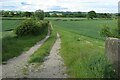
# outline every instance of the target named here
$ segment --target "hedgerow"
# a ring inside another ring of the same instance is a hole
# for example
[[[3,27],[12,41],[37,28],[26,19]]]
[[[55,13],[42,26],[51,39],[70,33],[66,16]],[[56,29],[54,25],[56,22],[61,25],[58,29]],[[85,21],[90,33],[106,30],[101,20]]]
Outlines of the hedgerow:
[[[39,35],[47,31],[48,29],[48,25],[49,23],[45,21],[39,21],[31,19],[26,19],[28,20],[25,20],[19,25],[18,26],[15,30],[16,35],[19,37],[30,35]]]

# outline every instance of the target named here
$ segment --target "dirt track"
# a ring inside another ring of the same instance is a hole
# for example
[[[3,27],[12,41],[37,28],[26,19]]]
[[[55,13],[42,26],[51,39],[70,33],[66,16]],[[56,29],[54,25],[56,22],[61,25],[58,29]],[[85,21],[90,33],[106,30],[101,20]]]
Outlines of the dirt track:
[[[29,75],[26,77],[33,78],[67,78],[68,77],[66,73],[66,68],[64,64],[63,60],[59,54],[60,45],[61,41],[60,36],[57,32],[57,39],[52,48],[50,52],[50,55],[49,56],[45,58],[45,60],[42,65],[36,68],[33,68],[33,70],[29,69],[29,73],[28,71]]]
[[[25,52],[21,55],[8,61],[6,65],[2,65],[2,77],[5,78],[66,78],[69,76],[66,73],[66,68],[64,64],[63,60],[59,54],[59,50],[61,46],[60,45],[61,41],[60,36],[57,32],[57,37],[56,41],[53,46],[50,52],[50,55],[46,57],[45,58],[43,63],[41,64],[37,63],[39,64],[28,64],[28,62],[27,62],[30,56],[39,48],[40,48],[41,45],[48,39],[50,34],[47,35],[46,38],[39,42],[34,46],[27,51]]]
[[[23,71],[22,70],[24,66],[28,64],[28,62],[27,62],[30,56],[44,43],[49,37],[50,33],[48,33],[48,34],[44,39],[40,41],[35,45],[29,49],[29,50],[25,52],[21,55],[8,61],[6,65],[2,65],[2,77],[5,78],[23,78],[24,76]]]

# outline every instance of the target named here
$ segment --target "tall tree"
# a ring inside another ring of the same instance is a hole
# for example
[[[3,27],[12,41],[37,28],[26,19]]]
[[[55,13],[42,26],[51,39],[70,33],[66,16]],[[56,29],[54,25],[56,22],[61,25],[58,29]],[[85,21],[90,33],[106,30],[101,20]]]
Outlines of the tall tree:
[[[96,17],[96,12],[95,11],[92,11],[88,12],[88,19],[91,18],[92,19]]]
[[[40,20],[44,20],[44,11],[39,9],[40,10],[36,10],[34,14],[35,19]]]
[[[24,16],[29,17],[33,14],[30,12],[26,12],[25,11]]]

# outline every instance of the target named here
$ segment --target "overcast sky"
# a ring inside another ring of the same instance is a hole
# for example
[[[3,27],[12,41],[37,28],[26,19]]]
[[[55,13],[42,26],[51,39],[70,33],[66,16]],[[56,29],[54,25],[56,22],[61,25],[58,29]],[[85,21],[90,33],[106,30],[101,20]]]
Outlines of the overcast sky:
[[[34,11],[38,9],[41,9],[45,11],[78,11],[87,12],[91,10],[95,10],[96,12],[105,13],[103,12],[112,13],[117,13],[118,11],[118,1],[120,1],[120,0],[0,0],[0,10],[13,10],[28,11]]]

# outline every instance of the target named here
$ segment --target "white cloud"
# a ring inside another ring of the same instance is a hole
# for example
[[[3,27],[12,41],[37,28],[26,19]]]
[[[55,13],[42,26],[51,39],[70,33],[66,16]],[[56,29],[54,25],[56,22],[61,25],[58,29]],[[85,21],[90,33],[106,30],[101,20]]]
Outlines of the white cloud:
[[[98,12],[116,12],[118,11],[117,7],[118,9],[118,1],[120,0],[108,0],[110,1],[106,0],[1,0],[0,4],[2,4],[2,9],[7,10],[15,10],[30,11],[34,11],[38,9],[43,9],[45,11],[50,11],[55,9],[57,8],[53,8],[54,7],[59,6],[59,7],[61,11],[65,11],[65,9],[69,11],[83,11],[88,12],[86,11],[94,10]],[[50,8],[52,7],[52,9]],[[21,4],[22,3],[24,4]],[[28,4],[30,5],[27,5]]]

